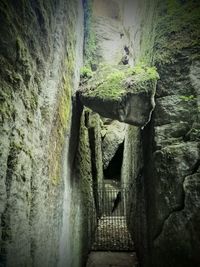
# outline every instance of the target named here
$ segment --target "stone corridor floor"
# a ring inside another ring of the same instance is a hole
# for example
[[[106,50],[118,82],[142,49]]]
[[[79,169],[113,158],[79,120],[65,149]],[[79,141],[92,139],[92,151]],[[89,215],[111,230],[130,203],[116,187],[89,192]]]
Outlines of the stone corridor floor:
[[[134,245],[127,227],[126,219],[125,216],[102,216],[98,223],[98,226],[96,230],[94,243],[93,244],[92,249],[96,251],[100,250],[109,251],[109,250],[116,251],[131,251],[134,249]]]
[[[138,266],[137,261],[136,254],[133,252],[91,252],[89,256],[87,266],[85,267],[136,267]]]

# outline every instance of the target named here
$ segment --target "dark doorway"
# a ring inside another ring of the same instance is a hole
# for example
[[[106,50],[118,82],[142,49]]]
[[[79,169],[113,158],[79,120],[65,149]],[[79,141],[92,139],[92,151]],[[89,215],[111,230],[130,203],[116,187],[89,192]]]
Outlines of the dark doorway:
[[[123,143],[119,145],[118,149],[115,154],[114,156],[110,162],[108,166],[104,171],[104,175],[105,179],[112,179],[120,181],[121,177],[121,171],[123,159],[124,145],[124,141]]]

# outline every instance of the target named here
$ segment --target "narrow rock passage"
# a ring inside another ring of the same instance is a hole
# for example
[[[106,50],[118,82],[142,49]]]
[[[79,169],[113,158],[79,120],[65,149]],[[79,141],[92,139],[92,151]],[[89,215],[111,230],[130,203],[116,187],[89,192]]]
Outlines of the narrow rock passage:
[[[126,214],[126,205],[127,195],[128,191],[126,187],[119,186],[117,182],[113,180],[107,180],[105,183],[105,187],[101,193],[102,197],[102,202],[100,206],[101,208],[101,216],[98,222],[97,228],[95,233],[94,242],[91,250],[99,251],[97,250],[104,251],[131,251],[134,249],[134,245],[127,227]],[[116,203],[118,196],[120,196],[119,203]],[[114,205],[116,204],[116,208]]]
[[[117,252],[92,252],[89,256],[87,267],[137,267],[138,265],[136,254],[132,252],[133,253]]]
[[[94,250],[98,249],[107,250],[133,250],[134,247],[131,238],[130,234],[127,228],[126,220],[124,216],[113,216],[115,217],[107,216],[103,216],[99,221],[95,236],[95,240],[93,244],[93,248]]]

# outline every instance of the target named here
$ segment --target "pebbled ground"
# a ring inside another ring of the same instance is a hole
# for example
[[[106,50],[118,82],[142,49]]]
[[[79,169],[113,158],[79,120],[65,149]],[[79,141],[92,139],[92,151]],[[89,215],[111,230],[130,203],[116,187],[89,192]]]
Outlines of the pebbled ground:
[[[138,265],[136,254],[133,252],[126,253],[122,252],[91,252],[88,259],[87,266],[85,267],[137,267]]]

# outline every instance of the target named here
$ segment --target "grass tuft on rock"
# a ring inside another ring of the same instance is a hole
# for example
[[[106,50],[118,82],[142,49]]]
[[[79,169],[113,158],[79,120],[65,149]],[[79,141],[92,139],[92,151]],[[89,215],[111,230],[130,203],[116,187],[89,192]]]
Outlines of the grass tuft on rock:
[[[133,68],[122,66],[113,66],[105,65],[100,68],[93,76],[88,82],[85,86],[83,94],[90,97],[94,97],[113,100],[117,100],[127,93],[130,92],[148,91],[148,90],[153,87],[149,85],[155,84],[159,78],[159,76],[155,67],[149,67],[141,63]]]

